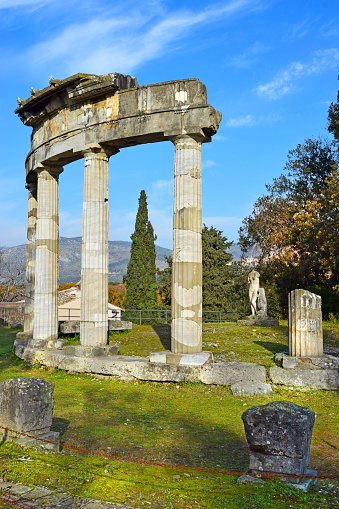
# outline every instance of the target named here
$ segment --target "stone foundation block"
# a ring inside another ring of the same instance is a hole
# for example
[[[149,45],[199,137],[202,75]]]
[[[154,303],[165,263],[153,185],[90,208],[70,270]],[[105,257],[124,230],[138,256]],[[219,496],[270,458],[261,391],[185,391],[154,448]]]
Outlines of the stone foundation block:
[[[235,384],[231,385],[231,391],[233,395],[244,396],[264,396],[272,393],[272,389],[270,383],[256,382],[251,382],[245,381],[243,382],[239,382]]]
[[[269,376],[273,384],[295,387],[301,387],[319,389],[334,390],[339,389],[339,373],[337,370],[325,369],[285,369],[278,367],[269,367]]]
[[[264,366],[259,366],[249,363],[238,363],[234,362],[226,363],[219,362],[203,366],[200,373],[200,381],[206,384],[227,385],[232,385],[238,382],[245,381],[266,382],[266,370]]]
[[[255,473],[275,473],[293,475],[305,475],[308,465],[312,432],[315,419],[314,412],[306,408],[286,402],[273,402],[263,406],[253,407],[241,414],[250,451],[250,469]]]
[[[129,330],[132,330],[132,322],[128,321],[118,320],[108,320],[108,327],[109,331]]]
[[[339,358],[329,355],[324,355],[321,357],[292,357],[286,354],[282,353],[277,353],[274,358],[276,365],[285,369],[297,369],[302,370],[306,369],[317,370],[323,369],[326,370],[331,369],[339,371]]]
[[[24,445],[39,442],[36,446],[37,448],[44,447],[44,442],[35,440],[12,432],[15,431],[57,442],[59,441],[59,433],[51,432],[50,428],[52,424],[54,400],[53,397],[53,385],[40,378],[31,377],[27,378],[22,378],[6,380],[0,383],[0,423],[3,440],[13,440]],[[11,432],[2,428],[8,428]],[[49,448],[48,443],[45,447]]]

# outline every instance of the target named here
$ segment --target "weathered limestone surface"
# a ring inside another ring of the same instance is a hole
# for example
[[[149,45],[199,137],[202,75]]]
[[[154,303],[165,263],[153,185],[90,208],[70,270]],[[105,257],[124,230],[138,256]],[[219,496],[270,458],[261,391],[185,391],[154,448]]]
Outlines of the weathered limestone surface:
[[[242,413],[246,436],[250,451],[250,468],[253,473],[274,473],[294,475],[305,475],[308,465],[312,433],[315,417],[314,412],[306,408],[287,402],[274,402],[263,406],[253,407]]]
[[[321,357],[292,357],[283,353],[275,354],[274,360],[277,366],[287,369],[310,370],[339,370],[339,358],[331,355],[324,355]]]
[[[93,373],[112,376],[117,379],[126,380],[136,379],[158,381],[200,381],[206,384],[229,385],[242,381],[251,381],[266,382],[266,371],[264,367],[249,363],[213,363],[202,366],[196,365],[188,365],[153,363],[146,358],[140,357],[131,357],[115,355],[102,354],[105,348],[89,349],[80,346],[68,347],[62,350],[45,350],[30,348],[23,348],[19,342],[16,347],[16,355],[23,359],[29,364],[40,364],[50,367],[57,367],[71,372]]]
[[[266,382],[266,371],[264,366],[260,366],[250,363],[242,363],[230,362],[226,363],[219,362],[209,365],[203,366],[201,370],[200,381],[206,384],[229,385],[242,381],[251,381]]]
[[[53,166],[41,166],[35,169],[38,175],[38,193],[36,237],[35,293],[34,302],[34,327],[33,338],[40,340],[53,340],[58,338],[58,265],[59,243],[59,225],[58,186],[59,176],[63,169],[61,166],[51,165]]]
[[[202,226],[201,169],[201,140],[185,135],[175,139],[174,192],[173,241],[172,270],[172,314],[171,351],[176,354],[187,354],[202,352],[202,242],[201,238]]]
[[[231,391],[233,395],[244,396],[255,396],[259,395],[261,396],[265,395],[272,394],[272,389],[270,383],[259,382],[255,382],[241,381],[231,385]]]
[[[6,380],[0,383],[0,426],[12,430],[25,433],[29,435],[57,442],[59,441],[59,433],[49,431],[52,424],[54,402],[53,395],[54,386],[42,379],[31,377]],[[22,436],[0,428],[1,440],[13,440],[22,445],[31,445],[37,448],[46,448],[55,450],[56,446]]]
[[[35,279],[35,271],[36,247],[35,243],[36,239],[37,205],[37,187],[36,182],[25,185],[27,186],[28,192],[28,215],[27,238],[26,265],[25,305],[24,333],[28,337],[33,335],[34,303]]]
[[[84,147],[93,143],[103,144],[103,146],[118,148],[145,143],[169,140],[176,136],[188,133],[202,135],[209,137],[216,133],[221,119],[221,114],[208,104],[206,88],[198,79],[188,79],[148,85],[139,87],[136,79],[128,76],[123,76],[114,73],[101,76],[78,74],[63,80],[53,80],[48,88],[36,91],[29,99],[22,101],[16,111],[23,123],[33,127],[32,147],[26,162],[27,177],[36,168],[37,164],[47,160],[62,161],[61,165],[82,158]]]
[[[312,369],[285,369],[278,367],[269,367],[269,376],[273,384],[295,387],[303,387],[332,390],[339,389],[339,373],[337,369],[322,369],[318,370]]]
[[[298,289],[289,293],[289,354],[294,357],[321,357],[323,354],[323,335],[322,324],[321,297],[306,290]]]
[[[85,166],[84,189],[83,218],[81,269],[81,286],[82,290],[80,330],[80,338],[82,346],[102,346],[107,344],[108,340],[108,231],[108,177],[109,173],[108,156],[99,146],[97,150],[93,148],[85,151]]]

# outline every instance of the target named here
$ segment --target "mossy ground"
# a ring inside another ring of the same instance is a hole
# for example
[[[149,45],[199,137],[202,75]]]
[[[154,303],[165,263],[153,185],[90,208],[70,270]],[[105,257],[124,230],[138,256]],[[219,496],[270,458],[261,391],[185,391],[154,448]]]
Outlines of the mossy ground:
[[[0,380],[19,377],[37,376],[53,383],[55,403],[53,429],[62,432],[61,442],[65,446],[73,446],[99,453],[139,460],[208,469],[244,472],[248,467],[248,451],[241,416],[245,408],[274,401],[289,401],[311,408],[316,414],[311,450],[310,467],[317,470],[319,475],[339,476],[338,395],[336,391],[303,391],[275,388],[272,397],[234,397],[227,387],[188,383],[124,382],[81,374],[71,374],[58,370],[46,370],[38,366],[28,367],[11,353],[16,331],[0,326]],[[61,454],[26,451],[12,444],[5,443],[0,446],[0,470],[4,478],[25,484],[42,485],[67,491],[75,495],[122,503],[135,507],[188,509],[195,508],[217,509],[228,508],[314,508],[339,507],[339,479],[319,480],[316,488],[307,495],[288,488],[278,481],[271,481],[262,486],[236,484],[238,476],[136,464],[64,449]],[[213,351],[215,357],[226,360],[249,361],[270,366],[275,352],[287,349],[287,324],[273,329],[250,328],[224,323],[204,325],[204,349]],[[136,326],[131,333],[114,333],[111,337],[112,343],[119,343],[122,354],[144,355],[169,347],[169,327]],[[335,324],[325,324],[325,342],[339,347],[339,327]],[[26,454],[31,461],[21,459]]]

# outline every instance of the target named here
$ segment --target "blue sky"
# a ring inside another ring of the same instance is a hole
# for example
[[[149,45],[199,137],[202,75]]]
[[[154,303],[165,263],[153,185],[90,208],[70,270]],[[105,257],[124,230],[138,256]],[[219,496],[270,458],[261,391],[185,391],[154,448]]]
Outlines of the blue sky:
[[[336,99],[338,89],[339,49],[339,2],[335,0],[227,0],[222,2],[153,0],[116,2],[111,0],[0,0],[0,85],[1,89],[0,232],[0,245],[8,247],[26,242],[27,208],[27,192],[25,188],[25,159],[29,149],[31,128],[23,125],[13,112],[17,105],[17,96],[25,100],[30,94],[30,89],[47,87],[50,76],[64,78],[78,72],[101,74],[117,72],[136,76],[140,85],[185,78],[198,78],[207,86],[208,102],[223,114],[219,130],[210,143],[202,146],[203,174],[203,221],[221,230],[231,240],[237,240],[237,231],[243,218],[251,213],[254,201],[265,192],[265,184],[281,174],[288,152],[309,137],[327,136],[326,125],[329,104]],[[128,240],[133,230],[140,190],[145,189],[148,199],[149,215],[158,238],[157,244],[172,248],[172,216],[174,147],[169,142],[124,149],[110,159],[110,240]],[[60,178],[60,235],[70,237],[81,235],[83,183],[83,160],[67,166]]]

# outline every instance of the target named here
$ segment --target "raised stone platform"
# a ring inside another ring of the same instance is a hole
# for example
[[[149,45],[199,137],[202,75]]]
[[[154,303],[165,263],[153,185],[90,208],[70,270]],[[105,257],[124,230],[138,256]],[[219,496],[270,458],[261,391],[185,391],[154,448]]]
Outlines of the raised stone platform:
[[[339,357],[326,354],[321,357],[292,357],[285,353],[279,353],[275,355],[275,362],[277,366],[269,368],[269,377],[274,384],[296,387],[305,387],[319,389],[335,390],[339,389]]]
[[[298,387],[331,390],[339,389],[339,378],[338,357],[327,355],[322,358],[312,359],[311,369],[307,367],[309,363],[299,359],[293,368],[287,366],[291,366],[297,361],[282,354],[277,354],[275,359],[280,359],[278,363],[286,362],[284,367],[274,366],[269,368],[266,374],[266,367],[244,362],[213,362],[209,352],[202,352],[200,359],[198,354],[184,354],[191,356],[188,362],[183,355],[176,356],[170,352],[158,352],[151,354],[149,358],[132,356],[124,356],[118,355],[118,346],[112,346],[92,348],[83,347],[79,345],[66,347],[61,349],[44,349],[33,347],[29,341],[15,341],[15,354],[29,364],[40,364],[48,367],[57,368],[73,372],[90,373],[108,376],[122,380],[145,380],[164,382],[171,381],[175,382],[188,381],[229,386],[242,382],[253,382],[243,389],[249,391],[247,395],[256,392],[255,387],[258,386],[258,394],[268,393],[267,375],[271,383],[291,387]]]
[[[266,370],[264,366],[260,366],[250,363],[239,363],[233,362],[227,363],[219,362],[215,363],[209,362],[203,365],[183,364],[166,364],[162,362],[150,362],[149,358],[114,355],[101,355],[102,352],[97,352],[86,348],[75,346],[57,350],[32,348],[28,347],[24,348],[20,342],[15,342],[16,355],[29,364],[39,364],[49,367],[57,368],[73,372],[90,373],[109,376],[121,380],[144,380],[164,382],[179,382],[183,381],[202,382],[206,384],[229,385],[242,381],[261,382],[266,382]]]

